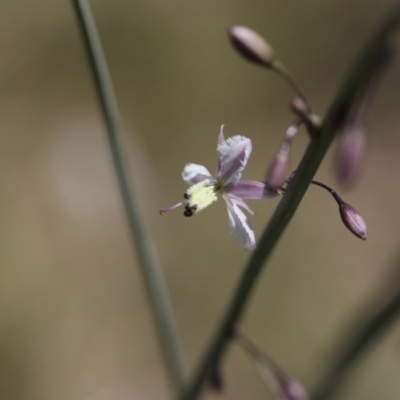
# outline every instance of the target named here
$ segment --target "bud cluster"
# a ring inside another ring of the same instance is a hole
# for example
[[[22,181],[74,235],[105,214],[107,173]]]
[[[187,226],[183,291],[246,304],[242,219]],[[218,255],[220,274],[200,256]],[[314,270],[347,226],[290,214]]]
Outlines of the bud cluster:
[[[301,124],[305,125],[311,138],[318,136],[321,126],[321,120],[318,115],[313,112],[309,102],[287,69],[276,56],[275,52],[265,39],[256,32],[249,28],[241,26],[234,26],[229,31],[229,38],[237,51],[248,60],[278,73],[292,88],[297,93],[290,103],[290,110],[296,115],[297,119],[287,130],[279,148],[269,165],[265,178],[265,182],[270,188],[284,193],[286,184],[290,182],[291,178],[287,179],[290,157],[290,152],[293,140]],[[376,78],[390,59],[390,52],[382,51],[377,55],[376,67],[372,73],[369,81],[361,88],[358,102],[352,106],[351,112],[345,113],[350,122],[345,128],[342,133],[336,155],[335,168],[338,179],[343,184],[352,183],[358,175],[363,164],[366,147],[365,123],[366,115],[366,103],[367,93],[370,93]],[[317,181],[311,182],[328,190],[338,203],[341,218],[346,227],[355,235],[364,240],[366,239],[366,223],[355,209],[343,201],[331,188]]]

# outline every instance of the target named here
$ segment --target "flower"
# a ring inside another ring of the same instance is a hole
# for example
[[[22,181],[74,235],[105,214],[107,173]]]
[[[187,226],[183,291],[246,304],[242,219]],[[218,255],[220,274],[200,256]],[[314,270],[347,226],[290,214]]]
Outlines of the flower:
[[[279,193],[276,189],[269,188],[264,182],[252,181],[239,181],[249,158],[252,148],[251,140],[243,136],[234,136],[225,140],[222,125],[218,137],[217,151],[218,159],[216,177],[213,177],[205,167],[201,165],[190,163],[185,166],[182,175],[183,180],[191,186],[184,194],[184,201],[160,211],[160,215],[184,205],[184,216],[189,217],[196,214],[217,200],[217,195],[221,195],[227,204],[230,231],[246,250],[253,250],[256,245],[254,232],[247,217],[240,208],[244,209],[253,215],[254,213],[243,200],[248,199],[262,199],[276,197]]]

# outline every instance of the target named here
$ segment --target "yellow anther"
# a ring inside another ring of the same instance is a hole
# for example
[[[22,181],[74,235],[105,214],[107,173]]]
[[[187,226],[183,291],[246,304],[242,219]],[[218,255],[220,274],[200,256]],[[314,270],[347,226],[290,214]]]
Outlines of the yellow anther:
[[[210,180],[207,179],[192,186],[188,189],[184,195],[185,199],[183,203],[186,211],[185,215],[190,216],[197,213],[205,208],[217,200],[217,195],[218,187],[214,184],[210,184]]]

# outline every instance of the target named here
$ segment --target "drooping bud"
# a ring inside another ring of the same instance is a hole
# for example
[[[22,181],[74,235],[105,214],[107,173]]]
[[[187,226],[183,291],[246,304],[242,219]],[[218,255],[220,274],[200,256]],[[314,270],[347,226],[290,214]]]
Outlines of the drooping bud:
[[[339,205],[340,215],[342,220],[345,225],[351,232],[362,240],[366,240],[367,236],[367,228],[366,224],[364,220],[358,212],[353,207],[348,204],[343,202]]]
[[[308,400],[309,396],[303,386],[296,380],[291,377],[266,354],[261,350],[244,335],[241,331],[237,337],[239,343],[249,355],[262,379],[265,383],[274,400]]]
[[[232,44],[240,54],[249,60],[265,67],[270,68],[275,58],[275,53],[271,46],[265,41],[263,37],[251,29],[243,26],[234,26],[229,29],[228,33]]]
[[[334,167],[337,179],[343,185],[348,186],[354,183],[358,177],[365,161],[366,145],[366,134],[363,126],[359,126],[351,125],[342,132],[337,149],[334,163]]]
[[[341,197],[332,189],[328,186],[320,182],[313,180],[311,183],[318,186],[323,188],[329,192],[330,192],[333,197],[336,201],[339,206],[340,215],[343,222],[348,229],[356,236],[365,241],[367,237],[367,228],[366,224],[364,220],[358,212],[351,206],[343,201]]]
[[[369,115],[370,108],[380,79],[392,60],[395,54],[395,48],[389,43],[385,42],[374,50],[374,57],[372,57],[363,81],[352,99],[343,105],[339,110],[333,121],[335,127],[338,132],[343,129],[335,160],[335,170],[339,183],[346,185],[351,185],[356,179],[363,164],[366,147],[366,139],[365,128]]]

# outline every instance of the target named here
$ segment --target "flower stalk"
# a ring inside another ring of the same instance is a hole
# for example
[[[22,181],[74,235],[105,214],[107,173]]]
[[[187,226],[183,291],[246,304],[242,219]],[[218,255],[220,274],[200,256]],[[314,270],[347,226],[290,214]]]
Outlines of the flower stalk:
[[[234,26],[229,29],[228,34],[230,41],[239,54],[248,60],[265,68],[270,69],[280,75],[293,90],[304,105],[305,109],[302,116],[306,124],[310,137],[320,125],[320,119],[317,115],[313,113],[311,106],[304,93],[284,64],[276,57],[274,49],[270,45],[263,37],[253,30],[244,26]]]
[[[175,320],[165,282],[151,239],[145,228],[137,202],[124,152],[123,136],[117,103],[107,65],[90,7],[86,0],[72,0],[73,5],[89,61],[106,127],[108,139],[117,178],[124,204],[127,218],[132,237],[132,243],[137,251],[142,274],[145,282],[148,296],[157,328],[167,370],[174,390],[178,393],[183,389],[184,381],[184,366],[183,355],[177,331]]]
[[[299,98],[301,98],[306,106],[306,113],[311,116],[312,110],[311,106],[304,93],[299,86],[294,78],[289,71],[281,61],[275,60],[271,66],[272,70],[282,77],[293,90]]]

